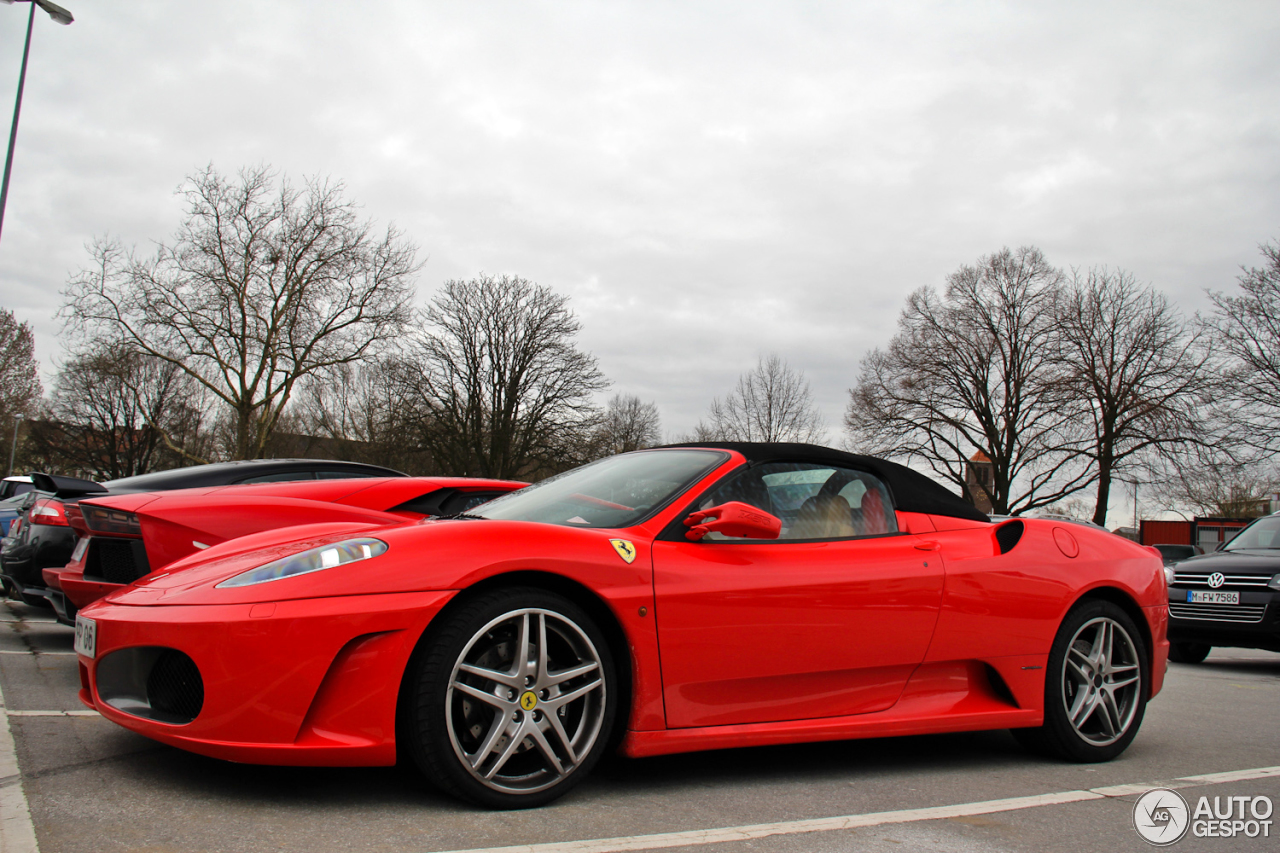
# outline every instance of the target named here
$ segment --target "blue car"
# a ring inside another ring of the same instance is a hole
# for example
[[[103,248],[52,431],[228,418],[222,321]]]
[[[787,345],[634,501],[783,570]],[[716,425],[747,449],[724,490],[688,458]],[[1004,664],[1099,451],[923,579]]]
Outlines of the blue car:
[[[22,496],[33,489],[31,477],[27,476],[9,476],[0,481],[0,537],[7,536],[11,525],[21,512]]]

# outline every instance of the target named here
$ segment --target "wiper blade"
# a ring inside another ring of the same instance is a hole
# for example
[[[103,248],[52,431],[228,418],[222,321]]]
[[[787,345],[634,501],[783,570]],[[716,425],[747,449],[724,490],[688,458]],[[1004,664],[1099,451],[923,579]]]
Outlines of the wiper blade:
[[[443,520],[490,520],[486,517],[462,512],[459,513],[437,517]]]

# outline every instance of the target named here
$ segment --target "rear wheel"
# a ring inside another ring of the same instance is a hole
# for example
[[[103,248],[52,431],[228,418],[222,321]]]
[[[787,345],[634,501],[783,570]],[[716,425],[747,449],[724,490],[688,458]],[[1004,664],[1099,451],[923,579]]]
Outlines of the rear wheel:
[[[1013,731],[1020,741],[1034,750],[1072,761],[1093,762],[1110,760],[1124,751],[1136,735],[1142,721],[1150,689],[1149,664],[1142,636],[1130,617],[1118,606],[1106,601],[1093,600],[1081,603],[1071,610],[1061,625],[1050,653],[1046,676],[1044,725],[1037,729],[1022,729]]]
[[[1200,643],[1175,642],[1170,644],[1169,660],[1173,662],[1193,664],[1203,662],[1211,651],[1212,646]]]
[[[448,615],[415,657],[410,684],[408,719],[411,750],[420,769],[445,790],[489,808],[538,807],[564,794],[590,772],[606,746],[616,713],[617,691],[612,659],[601,631],[581,608],[563,597],[535,588],[515,588],[484,594]]]

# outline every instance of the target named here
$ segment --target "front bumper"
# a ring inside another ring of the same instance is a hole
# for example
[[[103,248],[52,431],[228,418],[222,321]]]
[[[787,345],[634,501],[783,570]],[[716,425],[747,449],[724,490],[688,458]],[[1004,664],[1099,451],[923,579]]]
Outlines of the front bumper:
[[[117,724],[161,742],[212,757],[246,763],[331,766],[388,765],[396,762],[395,721],[398,692],[412,651],[429,622],[454,594],[451,590],[230,605],[121,605],[101,600],[82,612],[97,625],[95,657],[80,655],[81,701]],[[158,711],[161,702],[148,691],[161,691],[154,667],[183,656],[194,665],[200,693],[189,722]]]
[[[1280,592],[1264,589],[1238,589],[1240,601],[1238,605],[1186,606],[1187,591],[1205,588],[1174,586],[1169,589],[1170,612],[1169,640],[1176,643],[1201,643],[1213,646],[1252,648],[1280,651]]]

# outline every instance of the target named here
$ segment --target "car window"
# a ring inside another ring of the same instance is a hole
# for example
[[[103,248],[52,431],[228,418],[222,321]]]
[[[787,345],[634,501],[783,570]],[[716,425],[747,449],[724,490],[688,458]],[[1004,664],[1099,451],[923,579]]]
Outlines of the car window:
[[[743,469],[712,489],[697,502],[695,509],[703,509],[731,501],[740,501],[767,511],[782,520],[782,532],[778,539],[791,541],[853,538],[897,533],[896,517],[888,490],[879,479],[868,473],[838,466],[803,463],[769,463]],[[707,540],[731,541],[735,538],[714,532],[707,534]]]
[[[273,474],[267,474],[236,481],[239,484],[250,484],[280,482],[289,482],[315,479],[315,472],[302,470],[304,471],[296,471],[280,472]]]
[[[473,514],[492,519],[521,520],[593,528],[624,528],[640,523],[661,509],[692,484],[730,457],[723,451],[675,448],[627,453],[597,461],[547,479],[526,488],[503,495],[476,509]]]
[[[6,499],[23,495],[33,490],[34,486],[30,483],[18,482],[10,482],[5,484],[5,490],[2,497]]]
[[[1234,551],[1249,549],[1260,549],[1271,550],[1280,549],[1280,516],[1269,516],[1257,519],[1238,534],[1223,550]]]
[[[320,470],[315,472],[316,479],[323,480],[366,478],[371,474],[363,471],[349,470]]]

